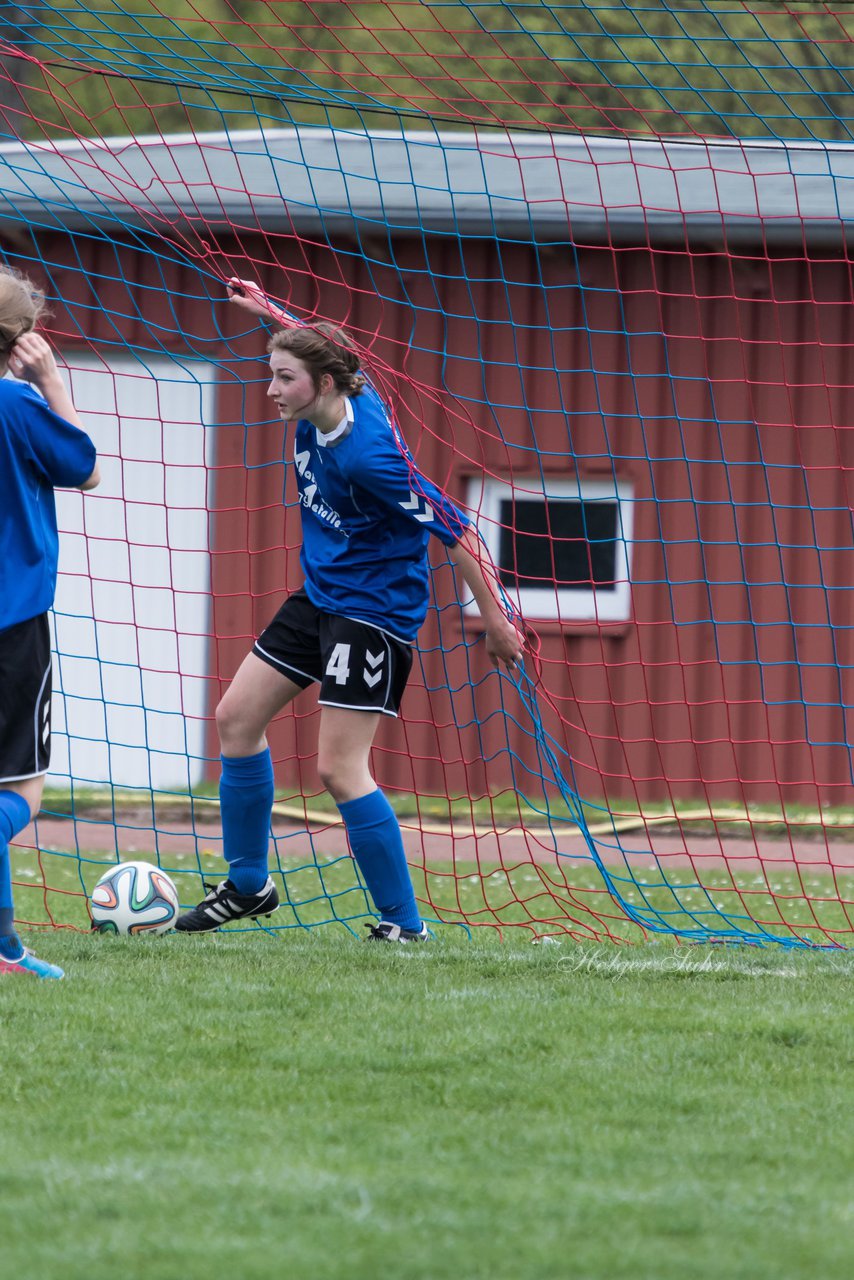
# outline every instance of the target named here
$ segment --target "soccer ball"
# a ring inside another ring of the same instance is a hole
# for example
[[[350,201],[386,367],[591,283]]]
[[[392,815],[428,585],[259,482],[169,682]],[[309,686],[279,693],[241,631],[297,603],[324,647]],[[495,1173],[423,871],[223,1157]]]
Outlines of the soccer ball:
[[[111,868],[100,878],[92,891],[90,909],[93,931],[126,935],[165,933],[173,927],[179,908],[177,892],[172,880],[158,867],[144,861],[128,861]]]

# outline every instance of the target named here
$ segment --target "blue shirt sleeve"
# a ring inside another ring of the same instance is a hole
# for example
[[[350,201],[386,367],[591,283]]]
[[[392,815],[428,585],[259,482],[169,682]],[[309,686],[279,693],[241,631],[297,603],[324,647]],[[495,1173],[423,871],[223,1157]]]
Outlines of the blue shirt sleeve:
[[[77,487],[86,481],[94,470],[97,458],[95,446],[87,434],[51,410],[43,397],[27,384],[23,384],[20,390],[18,430],[24,441],[32,463],[43,479],[53,487]]]
[[[371,451],[360,456],[352,475],[353,481],[384,507],[408,519],[440,540],[449,547],[455,546],[471,523],[469,519],[436,485],[419,471],[408,449],[398,434],[391,429]]]

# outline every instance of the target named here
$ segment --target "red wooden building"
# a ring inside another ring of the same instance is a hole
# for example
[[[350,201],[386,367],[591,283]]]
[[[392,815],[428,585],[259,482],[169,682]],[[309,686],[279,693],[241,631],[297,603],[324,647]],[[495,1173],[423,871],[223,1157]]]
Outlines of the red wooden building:
[[[221,301],[223,278],[253,274],[297,310],[343,321],[366,347],[381,379],[386,365],[400,374],[387,383],[405,435],[423,469],[458,499],[482,507],[483,530],[500,556],[526,555],[527,620],[540,639],[539,703],[546,729],[583,798],[850,804],[852,672],[852,277],[847,235],[854,155],[849,148],[645,143],[531,135],[358,135],[306,130],[234,137],[138,140],[115,147],[2,148],[18,186],[4,185],[5,219],[31,222],[41,273],[65,303],[54,323],[75,342],[209,360],[216,368],[215,452],[210,499],[212,551],[207,710],[298,572],[299,523],[282,439],[265,399],[263,334]],[[374,760],[382,783],[421,794],[496,793],[513,785],[536,797],[542,766],[530,718],[513,687],[489,672],[475,618],[456,602],[451,571],[437,547],[434,599],[401,722],[383,726]],[[315,792],[313,694],[277,725],[272,744],[282,787]],[[572,506],[585,524],[597,509],[611,512],[611,566],[549,586],[579,540],[568,524],[542,537]],[[534,522],[526,538],[500,537],[499,524],[525,504]]]

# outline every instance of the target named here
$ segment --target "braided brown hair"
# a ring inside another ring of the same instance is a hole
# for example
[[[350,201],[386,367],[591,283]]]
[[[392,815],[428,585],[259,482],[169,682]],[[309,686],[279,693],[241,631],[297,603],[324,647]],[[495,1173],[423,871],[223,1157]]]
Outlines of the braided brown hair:
[[[318,392],[321,377],[325,374],[331,375],[336,389],[339,393],[353,397],[358,396],[366,384],[366,378],[359,372],[360,364],[359,355],[347,334],[342,330],[325,322],[320,322],[315,325],[283,330],[272,337],[268,345],[268,352],[286,351],[298,358],[306,367]]]

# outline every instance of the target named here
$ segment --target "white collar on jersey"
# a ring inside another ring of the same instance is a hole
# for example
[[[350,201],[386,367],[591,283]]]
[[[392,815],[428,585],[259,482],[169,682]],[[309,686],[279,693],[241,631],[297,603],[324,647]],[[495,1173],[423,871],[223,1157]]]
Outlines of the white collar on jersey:
[[[348,433],[352,426],[354,419],[354,411],[349,397],[344,397],[345,415],[336,427],[330,432],[324,433],[316,428],[317,446],[322,447],[327,447],[335,444]]]

